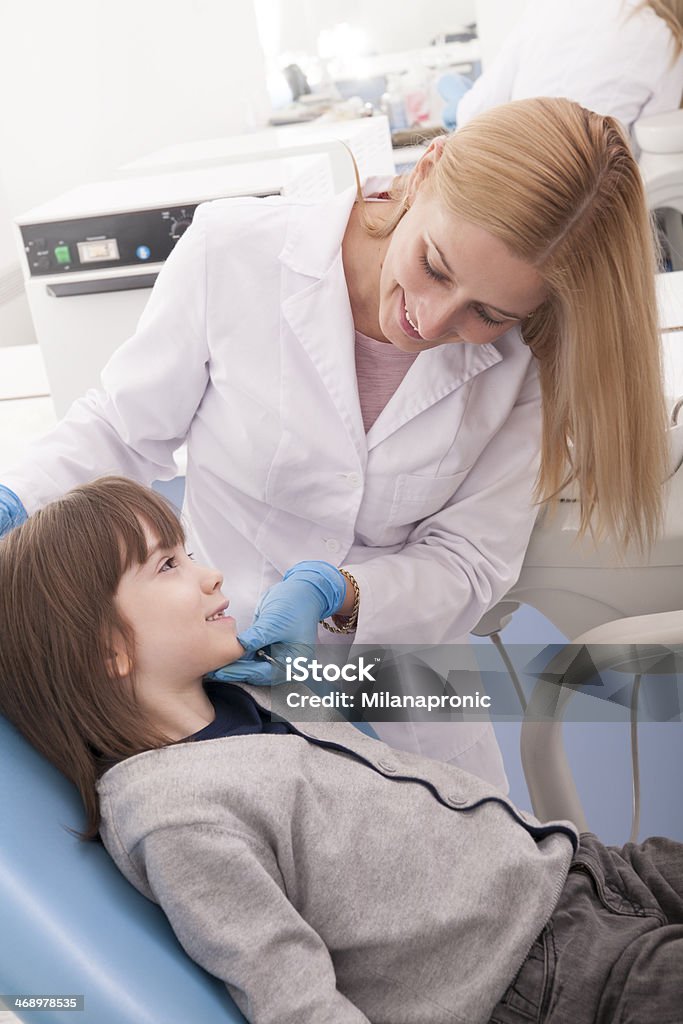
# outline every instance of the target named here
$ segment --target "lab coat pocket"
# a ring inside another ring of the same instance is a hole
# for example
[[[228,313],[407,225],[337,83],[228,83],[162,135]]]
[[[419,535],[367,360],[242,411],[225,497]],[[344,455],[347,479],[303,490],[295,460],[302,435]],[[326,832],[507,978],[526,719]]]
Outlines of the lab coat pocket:
[[[451,498],[471,467],[467,467],[456,474],[434,477],[410,474],[400,474],[397,478],[389,520],[392,525],[412,525],[439,511]]]
[[[453,494],[469,470],[465,469],[457,474],[439,477],[409,474],[387,474],[371,473],[366,478],[363,499],[355,525],[356,540],[366,546],[381,548],[393,547],[396,551],[405,544],[411,531],[418,522],[442,508]]]

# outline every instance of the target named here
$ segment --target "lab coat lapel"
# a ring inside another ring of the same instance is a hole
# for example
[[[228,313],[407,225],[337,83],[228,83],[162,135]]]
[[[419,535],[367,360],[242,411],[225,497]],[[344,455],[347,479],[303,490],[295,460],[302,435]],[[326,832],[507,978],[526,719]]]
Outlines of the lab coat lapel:
[[[444,345],[420,353],[397,389],[367,434],[367,450],[371,450],[409,421],[483,371],[501,360],[502,356],[493,344],[478,345],[459,343]]]
[[[341,244],[355,196],[355,189],[349,189],[335,197],[322,210],[319,203],[297,211],[280,257],[281,262],[296,275],[292,293],[283,302],[283,316],[309,356],[331,398],[364,465],[369,451],[423,411],[502,358],[495,345],[450,344],[421,352],[366,437],[359,405],[355,360],[355,333],[341,255]]]
[[[341,244],[355,194],[353,189],[340,194],[322,210],[317,204],[304,211],[299,210],[280,257],[281,261],[294,275],[294,292],[283,300],[282,309],[284,318],[300,343],[304,347],[334,404],[363,465],[367,455],[365,436],[359,404],[355,365],[354,328],[341,254]]]

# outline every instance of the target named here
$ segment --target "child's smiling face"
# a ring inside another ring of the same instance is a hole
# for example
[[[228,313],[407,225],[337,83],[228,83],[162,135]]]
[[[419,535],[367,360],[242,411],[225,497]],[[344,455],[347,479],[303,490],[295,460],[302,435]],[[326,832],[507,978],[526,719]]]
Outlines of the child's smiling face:
[[[144,564],[135,564],[124,572],[116,593],[116,607],[134,631],[134,670],[136,678],[167,680],[170,686],[198,681],[207,673],[240,657],[244,652],[236,637],[236,620],[224,613],[229,603],[221,591],[223,577],[220,571],[196,564],[181,544],[170,549],[161,545],[145,524],[144,528],[149,554]]]

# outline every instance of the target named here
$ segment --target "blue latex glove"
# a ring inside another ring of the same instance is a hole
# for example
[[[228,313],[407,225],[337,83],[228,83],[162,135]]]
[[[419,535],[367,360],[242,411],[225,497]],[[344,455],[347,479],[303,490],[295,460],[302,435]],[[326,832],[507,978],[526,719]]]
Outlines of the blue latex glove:
[[[0,536],[2,536],[16,526],[26,521],[28,517],[26,510],[17,495],[8,488],[0,484]]]
[[[226,681],[239,680],[258,685],[274,685],[285,681],[285,657],[312,657],[317,639],[317,630],[319,621],[332,615],[342,606],[346,593],[346,580],[335,566],[321,561],[304,561],[298,563],[287,571],[282,581],[269,589],[260,600],[252,625],[236,636],[246,654],[237,661],[212,673],[211,678]],[[256,652],[264,650],[277,664],[258,657]]]

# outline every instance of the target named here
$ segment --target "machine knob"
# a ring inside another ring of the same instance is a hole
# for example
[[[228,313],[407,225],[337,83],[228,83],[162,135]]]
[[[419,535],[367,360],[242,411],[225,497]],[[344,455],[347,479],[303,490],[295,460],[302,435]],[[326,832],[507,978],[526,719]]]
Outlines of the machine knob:
[[[188,229],[192,222],[191,218],[185,217],[180,217],[173,220],[171,225],[170,236],[176,242],[185,232]]]

